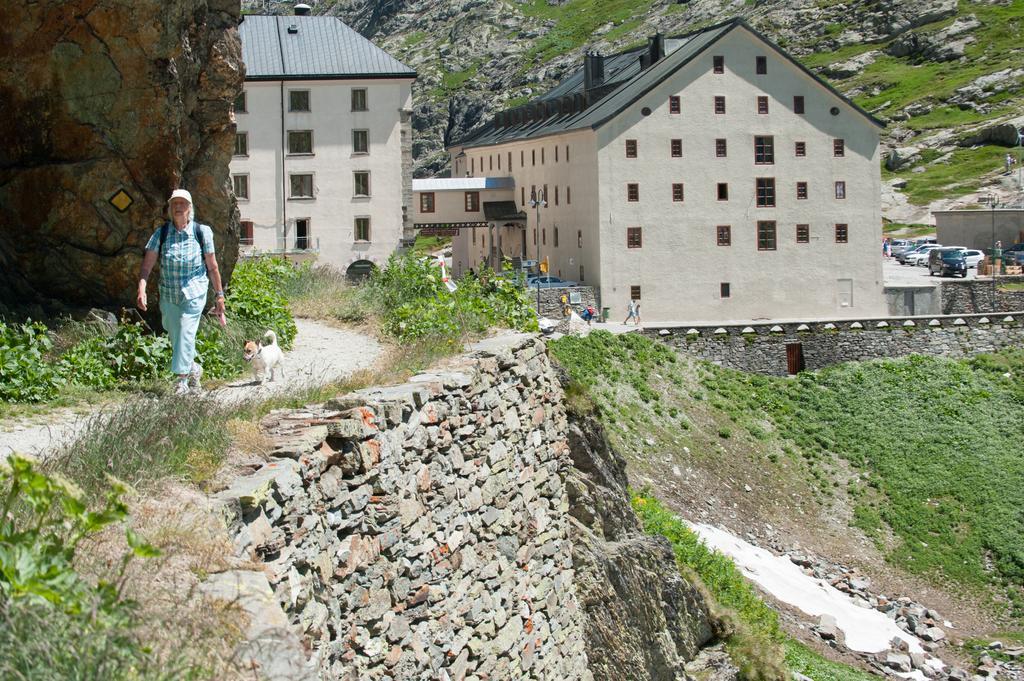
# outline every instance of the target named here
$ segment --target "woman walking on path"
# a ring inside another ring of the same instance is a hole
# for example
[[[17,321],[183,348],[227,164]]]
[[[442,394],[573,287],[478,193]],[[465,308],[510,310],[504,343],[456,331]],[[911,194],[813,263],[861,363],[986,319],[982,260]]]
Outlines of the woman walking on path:
[[[202,367],[194,362],[196,336],[201,316],[205,306],[209,283],[212,278],[216,298],[214,313],[223,321],[224,305],[224,292],[215,255],[213,235],[210,227],[195,222],[191,193],[179,188],[173,192],[168,202],[172,219],[156,230],[147,243],[139,277],[137,304],[140,310],[147,311],[147,281],[158,256],[160,260],[159,301],[163,326],[171,338],[173,350],[171,370],[178,378],[175,394],[187,393],[190,388],[199,389]]]

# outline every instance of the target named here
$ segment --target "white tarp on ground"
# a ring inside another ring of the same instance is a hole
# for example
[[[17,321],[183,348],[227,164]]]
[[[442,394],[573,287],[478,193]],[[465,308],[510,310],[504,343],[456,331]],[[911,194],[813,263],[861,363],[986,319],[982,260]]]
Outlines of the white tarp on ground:
[[[778,600],[794,607],[815,618],[823,614],[832,615],[845,636],[846,646],[854,651],[873,653],[889,649],[891,640],[896,637],[906,641],[911,652],[922,652],[923,648],[918,638],[900,629],[892,619],[876,610],[855,605],[850,597],[822,580],[807,575],[785,556],[777,556],[717,528],[702,524],[689,525],[711,549],[715,549],[732,559],[744,575]]]

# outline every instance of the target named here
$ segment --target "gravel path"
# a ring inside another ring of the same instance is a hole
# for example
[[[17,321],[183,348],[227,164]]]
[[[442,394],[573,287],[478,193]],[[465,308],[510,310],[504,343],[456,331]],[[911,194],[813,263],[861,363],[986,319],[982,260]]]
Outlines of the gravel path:
[[[263,397],[309,385],[316,385],[338,380],[360,369],[372,367],[380,357],[382,349],[376,340],[361,333],[329,326],[312,320],[296,319],[298,333],[292,350],[285,353],[283,372],[278,372],[277,380],[258,385],[249,374],[215,390],[211,394],[220,401],[230,404],[252,397]],[[52,447],[69,440],[82,429],[98,410],[57,409],[42,415],[0,422],[0,461],[14,451],[40,456]]]

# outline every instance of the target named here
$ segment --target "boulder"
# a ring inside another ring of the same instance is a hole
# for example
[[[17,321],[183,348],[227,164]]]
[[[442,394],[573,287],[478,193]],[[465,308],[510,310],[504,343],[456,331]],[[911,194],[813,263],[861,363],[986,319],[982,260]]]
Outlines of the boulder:
[[[238,0],[182,0],[99,3],[89,0],[41,0],[29,3],[9,3],[0,32],[0,94],[6,114],[0,119],[0,298],[15,301],[60,301],[83,308],[133,306],[140,258],[147,239],[164,218],[167,199],[173,189],[183,186],[193,193],[197,218],[213,227],[219,262],[226,277],[237,256],[238,220],[227,171],[235,134],[230,108],[241,87],[244,73],[237,30],[240,13]]]
[[[970,135],[963,138],[958,142],[960,146],[968,147],[983,144],[993,144],[1011,147],[1016,146],[1018,141],[1018,134],[1017,127],[1011,123],[1004,123],[984,128]]]

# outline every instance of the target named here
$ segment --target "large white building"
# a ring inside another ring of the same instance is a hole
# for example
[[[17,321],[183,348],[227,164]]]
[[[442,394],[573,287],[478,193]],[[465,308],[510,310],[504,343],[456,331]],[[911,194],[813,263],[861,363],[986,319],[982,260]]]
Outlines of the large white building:
[[[231,172],[242,221],[242,251],[317,255],[318,260],[358,275],[381,263],[411,235],[411,85],[417,74],[332,16],[269,16],[245,15],[239,27],[246,73],[244,89],[235,106],[237,133]]]
[[[623,316],[630,297],[641,300],[644,321],[699,321],[872,316],[887,313],[882,291],[879,138],[880,123],[827,85],[742,20],[732,20],[682,37],[653,37],[646,47],[610,56],[586,55],[583,67],[537,101],[497,114],[489,124],[451,148],[453,175],[464,178],[501,177],[512,187],[493,199],[515,201],[522,218],[487,222],[486,227],[460,228],[452,249],[456,274],[500,249],[499,256],[546,260],[551,274],[594,286],[613,316]],[[423,191],[416,191],[416,223],[429,222],[422,212]],[[435,214],[434,223],[459,222],[450,216]],[[484,232],[498,236],[480,246]]]

